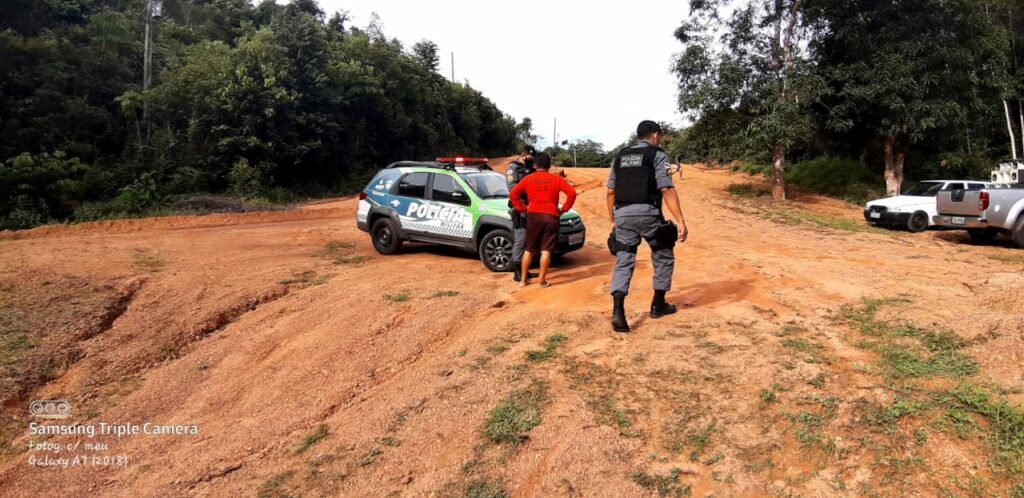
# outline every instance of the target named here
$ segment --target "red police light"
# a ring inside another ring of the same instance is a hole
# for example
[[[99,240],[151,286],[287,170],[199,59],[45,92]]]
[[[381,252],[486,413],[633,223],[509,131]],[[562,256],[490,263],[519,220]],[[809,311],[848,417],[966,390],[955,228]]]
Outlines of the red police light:
[[[463,157],[444,157],[436,158],[435,162],[439,163],[458,164],[485,164],[488,162],[488,158],[483,158]]]

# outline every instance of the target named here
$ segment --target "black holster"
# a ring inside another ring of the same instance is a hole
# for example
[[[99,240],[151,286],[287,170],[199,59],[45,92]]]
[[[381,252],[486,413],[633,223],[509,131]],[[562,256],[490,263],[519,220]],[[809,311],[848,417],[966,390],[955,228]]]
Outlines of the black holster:
[[[663,220],[657,224],[653,237],[646,239],[652,251],[666,249],[670,250],[673,249],[679,236],[678,228],[674,222]]]
[[[617,252],[622,251],[630,252],[636,254],[638,246],[629,246],[617,240],[614,229],[613,229],[610,234],[607,241],[608,248],[612,256],[617,256]]]
[[[526,217],[520,213],[514,208],[510,208],[509,213],[511,217],[512,227],[514,229],[518,229],[525,228],[526,221]]]

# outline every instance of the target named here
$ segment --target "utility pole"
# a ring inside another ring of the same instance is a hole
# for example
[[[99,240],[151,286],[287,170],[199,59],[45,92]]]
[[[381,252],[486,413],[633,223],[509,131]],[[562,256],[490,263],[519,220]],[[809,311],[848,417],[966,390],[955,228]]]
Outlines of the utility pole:
[[[154,0],[147,0],[145,16],[144,63],[143,86],[143,118],[146,123],[148,138],[149,132],[148,105],[148,100],[146,96],[152,85],[152,70],[153,30],[152,26],[153,16],[153,4]]]
[[[144,62],[143,92],[147,91],[151,88],[152,82],[152,41],[153,31],[152,27],[153,11],[153,0],[147,0],[145,16]]]
[[[452,50],[451,55],[451,80],[454,85],[455,82],[455,68],[454,57],[454,53]]]
[[[553,137],[552,147],[553,149],[557,149],[558,145],[557,138],[557,118],[554,118]]]

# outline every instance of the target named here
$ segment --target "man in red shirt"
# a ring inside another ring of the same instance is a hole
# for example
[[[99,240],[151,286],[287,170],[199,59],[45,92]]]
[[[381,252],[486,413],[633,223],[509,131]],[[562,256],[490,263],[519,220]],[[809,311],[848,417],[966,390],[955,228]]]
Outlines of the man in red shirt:
[[[534,158],[534,166],[537,171],[521,180],[510,193],[510,200],[516,210],[527,215],[526,248],[522,262],[522,274],[521,287],[527,285],[529,277],[528,272],[534,255],[540,252],[540,287],[549,287],[546,277],[550,265],[552,252],[557,250],[561,214],[571,209],[575,201],[577,194],[573,187],[567,183],[565,179],[549,172],[551,161],[550,155],[546,153],[538,153]],[[559,197],[563,191],[566,195],[566,202],[559,208]],[[524,194],[527,202],[522,202]]]

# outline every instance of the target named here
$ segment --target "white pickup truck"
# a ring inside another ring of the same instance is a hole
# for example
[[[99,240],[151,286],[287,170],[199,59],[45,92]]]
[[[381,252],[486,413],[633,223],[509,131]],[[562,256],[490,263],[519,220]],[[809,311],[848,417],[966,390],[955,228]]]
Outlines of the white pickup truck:
[[[935,224],[948,229],[965,229],[974,241],[980,242],[989,241],[1001,233],[1008,234],[1019,246],[1024,247],[1024,187],[1021,183],[1024,178],[1024,161],[1001,164],[992,174],[992,186],[978,190],[958,189],[939,192],[936,203],[938,214],[932,218]]]

